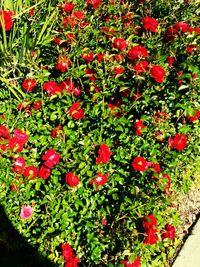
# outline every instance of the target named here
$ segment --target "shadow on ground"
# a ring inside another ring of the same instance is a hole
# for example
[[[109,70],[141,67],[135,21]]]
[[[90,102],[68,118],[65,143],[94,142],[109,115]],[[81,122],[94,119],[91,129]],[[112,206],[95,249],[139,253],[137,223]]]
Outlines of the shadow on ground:
[[[38,253],[37,249],[33,248],[14,228],[10,222],[1,204],[0,206],[0,266],[3,267],[54,267],[56,266],[46,258]]]

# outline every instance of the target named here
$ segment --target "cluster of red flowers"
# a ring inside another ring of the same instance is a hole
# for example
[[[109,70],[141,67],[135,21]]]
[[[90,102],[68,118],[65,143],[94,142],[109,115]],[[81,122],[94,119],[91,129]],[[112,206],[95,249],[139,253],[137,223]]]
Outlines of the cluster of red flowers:
[[[0,10],[0,28],[4,27],[6,31],[10,31],[12,28],[13,24],[13,20],[12,15],[13,17],[13,12],[11,11],[4,10]]]
[[[60,83],[57,83],[53,81],[45,82],[43,85],[43,90],[45,90],[48,94],[49,96],[54,95],[59,93],[62,94],[65,92],[68,94],[74,94],[75,96],[79,96],[81,93],[81,88],[78,86],[75,87],[74,83],[73,81],[69,79],[66,79]]]
[[[78,267],[78,262],[79,264],[80,260],[75,254],[72,248],[69,244],[70,243],[62,243],[61,245],[62,255],[64,259],[65,263],[64,267]]]
[[[8,149],[9,149],[15,152],[19,152],[23,150],[24,146],[28,141],[29,138],[26,132],[21,130],[21,129],[16,128],[14,131],[13,137],[10,137],[10,134],[8,130],[5,125],[0,125],[0,150],[5,151]]]
[[[157,224],[157,220],[153,213],[148,215],[146,215],[142,221],[142,225],[147,235],[144,240],[144,244],[148,244],[152,245],[158,242],[158,238],[157,231],[158,233]],[[175,227],[169,224],[166,224],[164,230],[161,231],[161,236],[162,240],[166,239],[167,238],[173,240],[175,237]]]
[[[178,150],[179,151],[183,150],[187,145],[187,140],[188,142],[187,136],[186,136],[183,134],[176,134],[174,137],[170,137],[168,141],[169,143],[169,148],[172,149],[174,148]]]

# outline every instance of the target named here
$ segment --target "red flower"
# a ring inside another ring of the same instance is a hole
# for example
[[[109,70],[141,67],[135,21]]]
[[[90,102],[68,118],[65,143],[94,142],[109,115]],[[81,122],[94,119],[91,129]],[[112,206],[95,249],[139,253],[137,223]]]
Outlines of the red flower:
[[[200,117],[200,110],[196,110],[194,115],[192,116],[188,115],[187,118],[190,122],[193,122],[199,119]]]
[[[82,58],[85,59],[86,62],[88,63],[93,61],[94,59],[94,53],[90,53],[88,54],[82,54]]]
[[[40,109],[42,106],[42,102],[43,101],[39,100],[35,102],[34,101],[33,106],[34,110],[36,110],[36,111]]]
[[[172,66],[175,60],[174,57],[170,56],[167,57],[167,62],[169,65],[169,67],[173,67]]]
[[[111,152],[108,146],[104,144],[101,144],[99,149],[98,152],[99,156],[97,157],[96,162],[98,164],[103,163],[101,164],[105,164],[109,162],[111,154]]]
[[[65,263],[65,267],[78,267],[78,262],[79,264],[80,260],[74,253],[72,247],[68,244],[70,243],[62,243],[61,247],[62,253],[63,258],[64,258]]]
[[[115,38],[113,42],[113,47],[116,48],[121,51],[126,49],[127,47],[127,45],[126,40],[125,40],[122,38]]]
[[[15,172],[19,174],[23,174],[26,163],[25,159],[23,157],[19,156],[18,156],[15,161],[14,165],[13,172]]]
[[[141,256],[138,256],[138,258],[137,256],[131,264],[130,262],[126,260],[122,260],[121,259],[120,264],[124,264],[125,267],[140,267],[141,265],[141,260],[140,262]]]
[[[163,82],[165,77],[164,78],[165,74],[165,71],[161,66],[155,65],[151,67],[150,72],[151,76],[156,82],[161,83]]]
[[[100,52],[97,54],[97,58],[99,62],[102,62],[104,60],[105,54],[101,52]]]
[[[190,26],[187,22],[177,22],[174,27],[176,28],[174,29],[178,29],[176,30],[181,31],[185,33],[186,32],[189,30]]]
[[[155,216],[153,215],[155,214],[148,214],[150,215],[146,215],[142,221],[142,225],[146,233],[147,231],[147,233],[152,229],[156,229],[157,225],[157,220]]]
[[[91,186],[92,185],[95,184],[97,187],[98,189],[98,186],[103,186],[108,180],[108,174],[102,174],[102,172],[98,172],[96,175],[96,178],[90,181]]]
[[[23,144],[27,143],[29,138],[27,134],[25,133],[27,132],[24,132],[20,129],[16,128],[14,131],[14,138],[16,138],[19,142]]]
[[[68,2],[66,2],[63,6],[63,11],[67,13],[71,12],[73,10],[75,6],[75,4]]]
[[[72,94],[75,88],[74,83],[73,81],[69,79],[66,79],[60,83],[59,86],[62,90],[62,92],[65,91],[67,93]]]
[[[86,77],[89,77],[90,81],[94,82],[96,80],[95,73],[96,75],[96,71],[93,69],[87,68],[86,67],[85,72]]]
[[[186,51],[189,55],[190,54],[195,50],[197,50],[197,46],[193,45],[189,45],[186,49]]]
[[[159,163],[152,163],[151,166],[156,173],[160,173],[161,172],[160,165]]]
[[[142,133],[142,131],[141,130],[147,127],[144,126],[144,121],[142,120],[138,120],[137,122],[136,120],[134,127],[136,131],[136,135],[141,135]]]
[[[146,238],[145,238],[143,242],[144,244],[148,244],[152,245],[156,243],[158,241],[157,230],[158,229],[150,229],[148,233],[146,234],[148,234]]]
[[[77,186],[78,185],[80,180],[79,180],[78,176],[75,176],[73,172],[70,172],[65,175],[65,179],[66,183],[72,187]]]
[[[66,56],[59,56],[58,59],[56,66],[55,65],[56,70],[58,70],[63,73],[64,73],[69,70],[69,68],[71,64],[71,63],[70,59]]]
[[[173,26],[175,25],[172,26],[166,30],[164,37],[165,40],[169,41],[174,40],[177,35],[178,35],[178,30]]]
[[[11,136],[10,135],[8,129],[7,130],[6,126],[2,125],[0,125],[0,137],[3,137],[7,139]]]
[[[147,162],[145,158],[143,157],[139,157],[141,156],[134,158],[133,163],[132,161],[132,166],[134,170],[143,172],[146,171],[148,166],[147,167]]]
[[[52,168],[59,163],[60,159],[60,155],[58,153],[57,154],[55,150],[51,148],[52,149],[47,150],[43,156],[42,154],[42,158],[45,162],[44,163],[44,165],[51,169]]]
[[[74,102],[69,110],[67,110],[67,114],[68,112],[71,116],[72,115],[73,118],[77,120],[80,119],[84,118],[84,109],[80,109],[81,104],[78,102]]]
[[[165,227],[165,231],[161,236],[162,240],[166,239],[167,238],[173,240],[175,239],[175,227],[169,224],[166,224]]]
[[[22,88],[28,91],[28,92],[32,92],[33,90],[37,85],[37,84],[36,80],[32,79],[28,78],[30,79],[25,79],[22,84]]]
[[[45,180],[49,177],[51,173],[51,169],[43,165],[42,165],[39,170],[38,172],[38,176],[43,179]]]
[[[148,56],[148,52],[147,52],[146,48],[140,45],[137,45],[133,47],[132,46],[131,50],[128,51],[128,56],[130,60],[133,60],[145,58]]]
[[[13,25],[13,22],[12,17],[13,13],[12,11],[0,10],[0,28],[4,27],[6,31],[12,30],[11,29]]]
[[[30,180],[32,180],[36,178],[38,174],[38,169],[33,166],[27,166],[24,171],[23,174],[24,177],[29,177]]]
[[[151,32],[155,32],[157,31],[158,23],[156,19],[155,18],[145,17],[142,19],[143,27],[145,30],[150,30]]]
[[[98,9],[101,4],[102,4],[101,0],[86,0],[87,5],[90,7],[91,5],[94,9]]]
[[[8,147],[12,150],[16,152],[19,152],[23,150],[23,144],[18,138],[14,137],[9,139],[8,140]],[[2,149],[2,146],[1,147]],[[7,149],[7,146],[6,147]]]
[[[123,74],[125,70],[124,67],[120,66],[116,67],[114,67],[114,71],[115,75]]]
[[[59,125],[60,126],[56,126],[55,129],[54,128],[51,132],[51,136],[54,138],[59,137],[62,135],[63,131],[63,127]]]
[[[47,91],[48,95],[51,96],[49,95],[54,95],[60,92],[61,94],[62,92],[62,90],[57,83],[53,81],[50,81],[43,84],[43,90]]]
[[[124,55],[120,54],[116,54],[115,56],[114,54],[115,59],[117,62],[121,62],[124,58]]]
[[[173,149],[174,148],[178,150],[179,151],[183,150],[187,145],[187,141],[188,141],[186,136],[183,134],[177,134],[173,137],[170,137],[168,141],[169,143],[169,148]]]
[[[76,18],[80,20],[84,20],[85,18],[85,14],[81,11],[76,11],[75,13],[74,11],[72,15]]]
[[[135,62],[134,67],[135,72],[136,70],[136,75],[140,74],[141,73],[145,73],[143,72],[147,71],[148,65],[148,61],[143,60],[143,61],[138,62],[137,65]]]

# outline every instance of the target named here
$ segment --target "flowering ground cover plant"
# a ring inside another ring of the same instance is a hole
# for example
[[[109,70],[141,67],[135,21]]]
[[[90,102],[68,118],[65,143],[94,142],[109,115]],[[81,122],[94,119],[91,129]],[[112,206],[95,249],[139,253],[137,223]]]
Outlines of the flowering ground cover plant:
[[[190,179],[184,179],[181,174],[187,165],[193,163],[199,152],[199,125],[200,109],[199,86],[199,48],[198,44],[200,31],[197,22],[199,7],[197,1],[170,1],[167,5],[165,1],[139,0],[135,1],[117,0],[26,1],[22,5],[20,1],[2,1],[0,13],[0,48],[1,52],[0,71],[0,200],[14,226],[32,245],[54,262],[56,266],[124,266],[128,267],[151,266],[168,266],[179,240],[175,227],[180,223],[173,201],[178,190],[187,190],[190,184]]]

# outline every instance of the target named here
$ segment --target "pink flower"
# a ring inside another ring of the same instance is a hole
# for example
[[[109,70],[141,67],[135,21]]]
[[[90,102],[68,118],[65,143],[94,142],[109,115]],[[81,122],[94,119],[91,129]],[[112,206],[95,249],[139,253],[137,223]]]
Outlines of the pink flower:
[[[27,219],[28,219],[32,216],[33,210],[31,206],[24,206],[21,208],[20,215],[20,216],[22,220]]]

